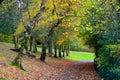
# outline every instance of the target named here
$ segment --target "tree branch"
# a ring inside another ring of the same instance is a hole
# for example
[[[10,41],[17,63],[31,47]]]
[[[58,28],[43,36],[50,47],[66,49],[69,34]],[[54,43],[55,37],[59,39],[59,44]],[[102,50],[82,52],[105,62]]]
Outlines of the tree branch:
[[[31,28],[32,30],[35,26],[37,22],[38,24],[38,22],[41,18],[41,13],[44,12],[45,8],[45,5],[47,0],[42,0],[41,6],[40,9],[32,21],[30,21],[30,22],[27,26]]]

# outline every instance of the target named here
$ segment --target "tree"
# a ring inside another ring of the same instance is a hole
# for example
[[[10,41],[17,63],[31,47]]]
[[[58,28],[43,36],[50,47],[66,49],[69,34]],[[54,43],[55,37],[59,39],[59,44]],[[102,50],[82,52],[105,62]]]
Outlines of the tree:
[[[53,33],[53,32],[55,28],[56,27],[60,24],[62,19],[58,19],[55,24],[54,22],[53,25],[53,26],[49,32],[47,36],[46,35],[42,44],[42,51],[41,55],[40,60],[43,61],[45,60],[46,54],[47,43],[49,39]]]
[[[17,27],[19,19],[18,7],[16,5],[16,1],[15,0],[9,1],[4,0],[6,1],[4,2],[0,5],[1,9],[0,7],[0,34],[2,34],[2,36],[1,37],[5,35],[12,38],[12,34],[16,31],[15,30],[18,26]],[[2,40],[7,41],[5,39]],[[9,37],[8,40],[9,42]],[[12,42],[11,40],[10,42]]]
[[[97,64],[97,67],[98,71],[103,78],[107,80],[108,79],[118,79],[119,77],[119,71],[116,70],[119,70],[119,65],[117,61],[118,60],[119,60],[118,54],[119,56],[119,47],[118,49],[119,43],[118,44],[119,39],[119,35],[118,37],[119,29],[119,22],[118,17],[120,17],[116,15],[118,15],[118,11],[119,9],[116,10],[117,7],[115,6],[119,3],[117,1],[113,0],[107,0],[103,1],[86,1],[86,4],[90,4],[88,5],[84,5],[84,2],[81,2],[81,6],[83,4],[85,7],[83,11],[85,17],[81,18],[80,21],[79,26],[81,29],[79,30],[80,34],[80,37],[83,37],[84,41],[91,46],[94,47],[95,51],[96,58],[95,59],[95,64]],[[113,76],[113,75],[117,77],[111,77],[111,75]],[[107,75],[105,74],[109,74],[109,76]],[[93,5],[94,3],[94,7]]]
[[[22,8],[22,1],[20,0],[19,1],[18,7],[20,8],[20,13],[22,20],[23,25],[26,30],[24,34],[23,35],[23,39],[21,43],[21,50],[19,54],[17,56],[12,63],[12,64],[17,66],[22,69],[23,69],[21,62],[21,59],[24,54],[29,53],[27,52],[28,48],[27,41],[28,43],[29,38],[28,34],[30,34],[30,30],[32,30],[35,26],[37,22],[38,22],[41,17],[42,12],[44,11],[45,7],[46,0],[42,0],[41,6],[38,12],[35,17],[34,17],[32,21],[31,20],[29,24],[27,24],[27,25],[26,27],[24,21],[23,17],[24,19],[23,14],[21,10],[22,10],[21,6]],[[26,50],[26,52],[23,51]]]
[[[48,9],[50,9],[50,12],[49,16],[51,13],[51,16],[56,16],[56,20],[50,25],[52,25],[48,33],[48,35],[46,35],[42,44],[42,51],[41,55],[40,60],[44,61],[45,59],[46,53],[46,49],[47,45],[46,45],[48,41],[54,32],[55,28],[59,26],[62,22],[65,17],[66,19],[66,15],[68,18],[68,14],[71,13],[70,6],[72,1],[60,1],[62,0],[55,2],[53,1],[55,0],[51,0],[53,4],[51,6],[50,3],[48,7],[50,7]],[[57,5],[58,3],[59,5],[60,6]],[[60,10],[63,9],[65,10]],[[48,11],[49,14],[49,10]],[[60,53],[60,50],[59,51]]]

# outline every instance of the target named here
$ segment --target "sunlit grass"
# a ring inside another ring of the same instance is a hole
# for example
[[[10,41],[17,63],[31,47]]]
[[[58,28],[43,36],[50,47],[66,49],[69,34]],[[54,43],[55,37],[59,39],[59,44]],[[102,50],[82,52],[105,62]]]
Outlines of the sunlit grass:
[[[76,61],[85,60],[93,60],[95,56],[94,57],[94,53],[84,52],[71,51],[70,52],[70,53],[68,57],[65,57],[65,59]]]
[[[72,51],[70,51],[69,56],[65,56],[65,59],[74,61],[87,60],[94,60],[94,56],[95,57],[94,53],[86,52]],[[38,47],[38,51],[41,51],[43,49],[39,48]]]
[[[69,56],[65,56],[64,60],[65,59],[69,60],[74,61],[89,60],[93,60],[95,56],[94,57],[94,53],[84,52],[74,51],[70,51]],[[40,53],[42,49],[39,47],[38,48],[38,52],[36,53],[31,53],[35,55],[36,55],[37,59],[38,58],[40,57]],[[13,44],[9,43],[3,43],[2,41],[2,44],[5,44],[6,48],[9,47],[13,47]],[[6,52],[6,50],[0,49],[0,52],[4,53],[8,53],[10,52]],[[0,61],[4,61],[2,60],[4,59],[5,62],[6,60],[3,58],[1,57]],[[5,56],[7,54],[1,54]],[[48,52],[48,51],[47,50],[47,52]]]

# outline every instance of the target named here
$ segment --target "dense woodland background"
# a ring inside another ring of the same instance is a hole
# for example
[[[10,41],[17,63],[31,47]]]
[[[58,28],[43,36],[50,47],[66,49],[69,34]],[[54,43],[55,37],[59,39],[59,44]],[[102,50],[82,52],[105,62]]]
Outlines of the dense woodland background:
[[[66,53],[67,57],[70,50],[80,51],[95,52],[95,67],[96,69],[102,77],[106,80],[120,80],[120,0],[56,0],[4,0],[0,5],[0,42],[9,42],[14,43],[15,47],[13,48],[17,49],[21,49],[18,55],[13,62],[13,65],[18,65],[21,69],[22,67],[20,60],[24,54],[29,54],[31,50],[31,52],[37,52],[37,47],[41,47],[42,51],[40,55],[40,59],[41,61],[45,61],[47,52],[46,51],[48,48],[48,55],[51,56],[58,57],[56,56],[63,57],[65,56]],[[111,75],[106,75],[109,73]],[[57,52],[58,49],[58,54]]]

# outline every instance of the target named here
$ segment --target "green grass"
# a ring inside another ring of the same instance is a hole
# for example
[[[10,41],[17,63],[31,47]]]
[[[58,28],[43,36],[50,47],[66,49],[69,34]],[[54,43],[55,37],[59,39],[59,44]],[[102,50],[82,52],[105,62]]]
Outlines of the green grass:
[[[88,60],[94,60],[94,56],[95,58],[94,53],[83,52],[71,51],[70,52],[70,53],[68,57],[65,57],[65,59],[75,61]]]
[[[93,60],[94,58],[94,53],[85,52],[71,51],[70,52],[69,56],[65,56],[64,60],[65,59],[70,60],[72,61],[76,61],[87,60]],[[7,51],[7,48],[13,48],[13,44],[9,43],[5,43],[4,42],[0,43],[1,44],[6,44],[3,46],[1,45],[3,48],[3,49],[1,48],[0,49],[0,53],[7,53],[5,54],[1,54],[0,57],[0,62],[1,60],[1,59],[5,61],[6,61],[4,57],[6,55],[10,53],[10,52]],[[38,51],[39,51],[36,55],[38,58],[40,56],[41,48],[38,47]],[[6,49],[4,50],[3,50],[4,49]],[[48,51],[47,50],[47,52],[48,52]],[[12,55],[12,54],[11,53],[11,55]],[[13,55],[14,55],[14,54],[13,53]],[[2,56],[3,56],[3,57],[2,58]]]
[[[94,60],[95,55],[93,54],[95,53],[86,52],[82,52],[74,51],[70,51],[70,52],[69,56],[65,56],[65,59],[73,61],[77,61],[86,60]],[[39,48],[38,47],[38,51],[41,51],[43,49]]]

